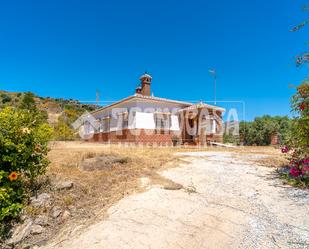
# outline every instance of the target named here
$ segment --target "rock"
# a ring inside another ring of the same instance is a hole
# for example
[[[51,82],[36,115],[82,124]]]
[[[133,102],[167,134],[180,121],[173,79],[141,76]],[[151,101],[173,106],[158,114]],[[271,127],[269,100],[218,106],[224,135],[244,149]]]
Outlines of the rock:
[[[22,249],[31,249],[31,245],[24,245],[23,244]]]
[[[43,193],[39,195],[38,194],[37,199],[35,196],[30,198],[30,203],[35,207],[43,207],[47,206],[51,204],[51,197],[50,195],[46,193]]]
[[[62,220],[67,220],[71,215],[71,213],[67,210],[65,210],[62,215]]]
[[[56,207],[53,207],[51,216],[54,218],[55,218],[59,217],[62,212],[62,209],[58,206],[54,206]]]
[[[142,188],[143,187],[148,188],[150,184],[150,179],[147,177],[143,177],[140,179],[141,183]]]
[[[31,234],[35,234],[33,235],[37,234],[41,234],[43,232],[44,228],[42,226],[38,225],[32,225],[31,230]]]
[[[57,183],[56,185],[56,189],[58,190],[71,189],[74,185],[75,184],[71,181],[65,181],[63,182]]]
[[[12,245],[4,244],[0,244],[2,246],[1,249],[13,249],[13,246]]]
[[[179,190],[183,188],[184,187],[180,184],[173,182],[168,182],[166,185],[165,183],[163,188],[166,190]]]
[[[100,156],[92,158],[88,158],[84,160],[81,164],[81,168],[84,170],[88,171],[101,170],[107,169],[116,164],[127,164],[125,163],[129,162],[129,158],[116,155],[106,155],[104,156]]]
[[[9,239],[8,243],[9,245],[13,245],[17,244],[30,235],[31,231],[31,227],[33,223],[31,219],[27,219],[25,222],[17,227],[16,228],[13,233],[12,237]]]
[[[46,216],[41,215],[39,216],[34,220],[34,224],[42,226],[44,226],[48,225],[48,217]]]

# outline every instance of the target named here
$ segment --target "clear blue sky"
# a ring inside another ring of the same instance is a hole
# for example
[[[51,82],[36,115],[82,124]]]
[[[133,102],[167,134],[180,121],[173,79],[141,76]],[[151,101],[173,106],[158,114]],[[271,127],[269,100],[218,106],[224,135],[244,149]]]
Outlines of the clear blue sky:
[[[283,115],[289,114],[289,100],[294,91],[287,86],[291,84],[298,84],[308,73],[308,67],[297,69],[294,65],[294,56],[308,49],[304,44],[308,42],[309,26],[295,33],[290,33],[289,29],[304,20],[307,14],[300,9],[307,1],[291,0],[241,0],[201,1],[161,0],[147,1],[143,0],[77,1],[54,0],[22,1],[1,1],[0,16],[0,89],[11,91],[32,91],[41,96],[72,98],[84,101],[95,100],[95,92],[98,88],[101,93],[101,100],[116,100],[133,94],[140,75],[146,68],[153,77],[152,91],[157,96],[175,99],[196,101],[213,99],[213,88],[212,79],[208,72],[208,68],[216,68],[218,73],[217,99],[222,100],[238,100],[246,102],[246,120],[262,114]]]

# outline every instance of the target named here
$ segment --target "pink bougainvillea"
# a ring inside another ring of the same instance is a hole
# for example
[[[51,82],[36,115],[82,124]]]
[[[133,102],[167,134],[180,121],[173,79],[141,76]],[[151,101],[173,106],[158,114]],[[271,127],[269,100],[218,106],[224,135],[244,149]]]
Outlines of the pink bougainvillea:
[[[295,177],[296,177],[300,176],[301,172],[297,167],[292,167],[290,170],[290,174]]]
[[[303,109],[304,111],[306,106],[305,103],[301,103],[299,106],[299,109],[303,111]]]
[[[287,146],[285,146],[281,148],[281,152],[283,153],[287,153],[289,151],[289,147]]]
[[[290,152],[287,156],[290,161],[290,168],[289,175],[295,178],[304,184],[308,184],[309,176],[309,128],[308,124],[309,94],[309,81],[304,81],[301,85],[297,87],[297,91],[292,98],[292,106],[295,117],[292,121],[291,130],[291,134],[287,142],[286,146],[282,147],[281,150],[282,153],[286,153]]]
[[[304,168],[303,166],[302,173],[304,175],[309,174],[309,166],[305,166]]]

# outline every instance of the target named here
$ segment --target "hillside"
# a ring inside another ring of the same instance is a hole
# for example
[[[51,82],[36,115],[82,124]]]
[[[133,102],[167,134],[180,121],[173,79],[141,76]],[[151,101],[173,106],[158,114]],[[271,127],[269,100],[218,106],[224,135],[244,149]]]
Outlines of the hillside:
[[[98,106],[93,104],[88,104],[82,103],[77,100],[60,98],[42,97],[34,95],[35,104],[38,109],[42,111],[47,113],[48,117],[48,122],[52,125],[57,124],[59,118],[63,113],[70,112],[74,112],[75,115],[81,114],[87,111],[92,111],[98,108]],[[18,107],[25,93],[21,92],[11,92],[0,90],[0,109],[1,109],[7,106],[11,106]]]

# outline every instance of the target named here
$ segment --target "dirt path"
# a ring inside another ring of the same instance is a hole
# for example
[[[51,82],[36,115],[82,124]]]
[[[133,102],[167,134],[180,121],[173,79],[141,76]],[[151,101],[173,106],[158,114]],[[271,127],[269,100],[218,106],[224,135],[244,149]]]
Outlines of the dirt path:
[[[82,249],[87,248],[95,249],[156,248],[172,249],[179,248],[283,248],[309,248],[309,193],[282,185],[280,180],[273,178],[273,168],[257,166],[251,161],[262,156],[219,152],[196,152],[192,153],[183,153],[189,163],[161,173],[166,177],[186,187],[190,190],[166,190],[159,186],[149,186],[149,190],[143,193],[130,196],[123,199],[109,210],[109,217],[94,224],[81,233],[72,233],[71,237],[63,241],[54,241],[44,248]]]

